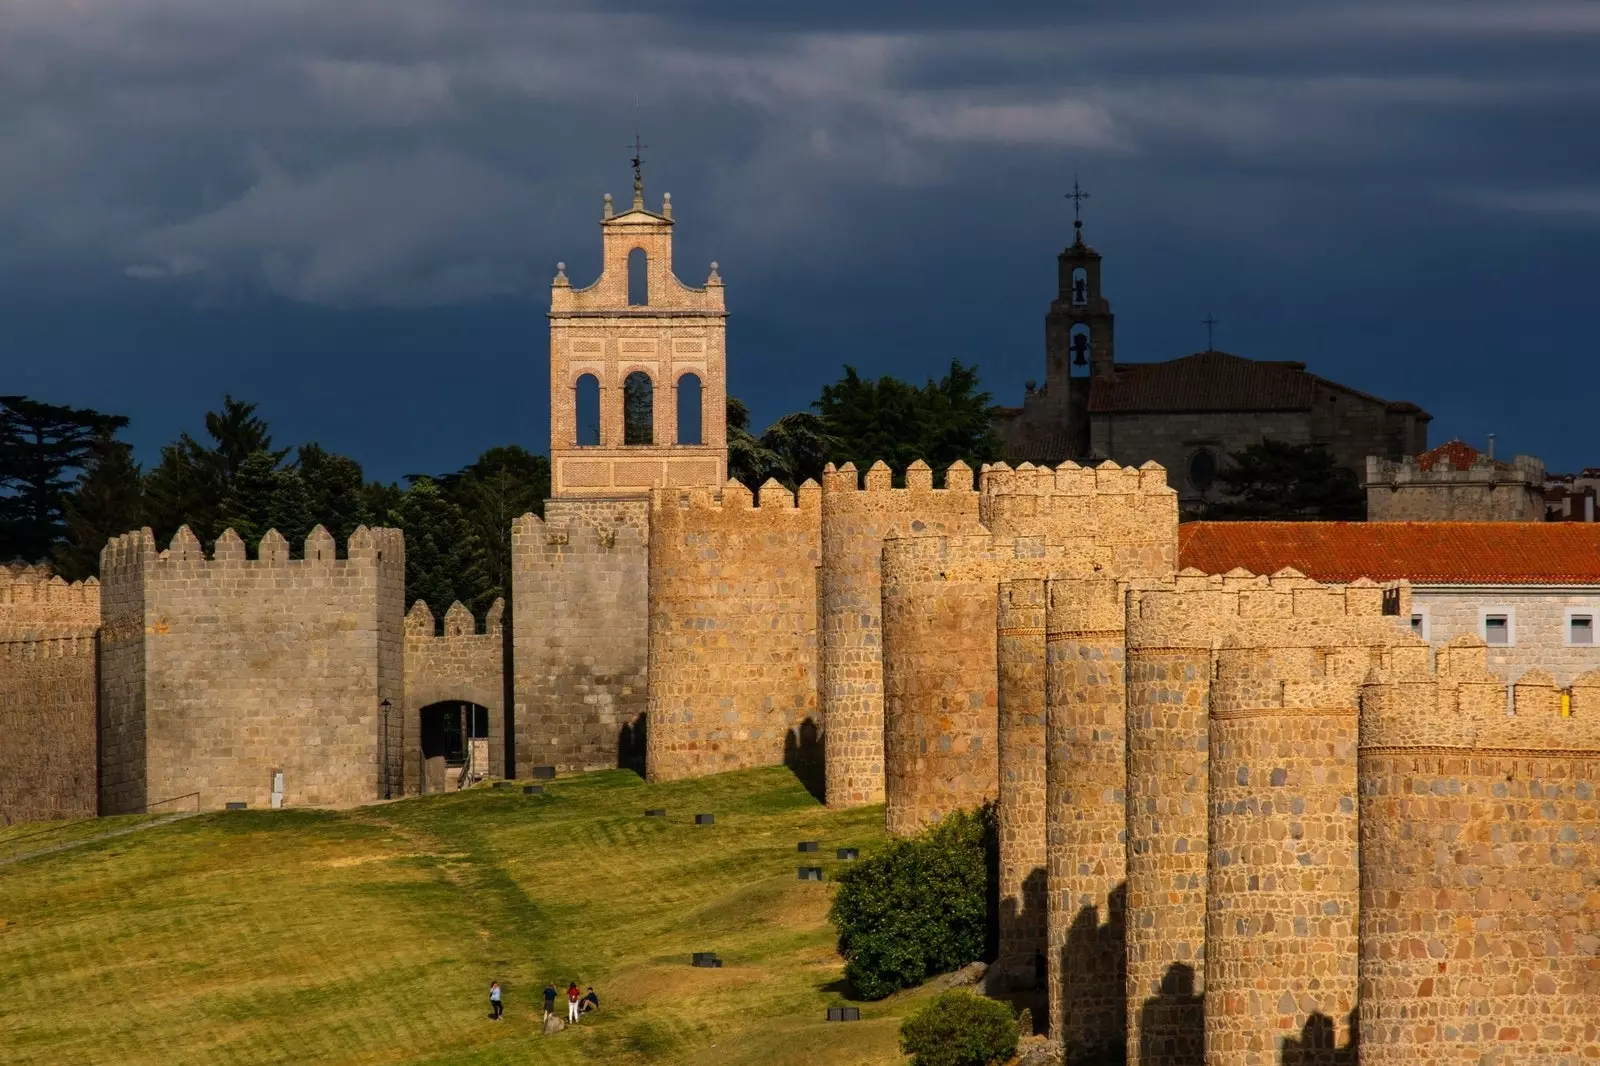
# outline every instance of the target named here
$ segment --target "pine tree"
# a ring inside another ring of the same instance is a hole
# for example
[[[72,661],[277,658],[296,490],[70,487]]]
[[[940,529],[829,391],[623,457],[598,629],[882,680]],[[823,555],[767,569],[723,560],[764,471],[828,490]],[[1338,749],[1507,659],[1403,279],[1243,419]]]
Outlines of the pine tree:
[[[431,477],[416,477],[393,514],[406,538],[406,603],[423,598],[438,616],[456,599],[470,605],[481,598],[489,583],[485,548],[457,505],[447,500]]]
[[[227,494],[218,515],[219,535],[222,528],[232,528],[244,541],[253,554],[261,538],[269,529],[274,528],[280,485],[277,462],[269,451],[257,451],[244,459],[239,465],[228,487]],[[279,530],[290,542],[292,548],[295,544],[292,531]]]
[[[55,571],[67,581],[76,581],[98,575],[101,550],[110,538],[140,527],[144,521],[141,473],[133,459],[131,446],[105,432],[94,443],[86,468],[64,506],[64,518],[69,538],[54,549]]]
[[[98,440],[127,426],[129,419],[95,411],[39,402],[20,395],[0,396],[0,561],[17,558],[32,562],[49,559],[55,546],[68,536],[63,510],[77,478],[71,473],[86,468]]]
[[[524,513],[543,514],[545,501],[550,492],[550,466],[546,456],[533,455],[518,445],[489,448],[473,463],[459,471],[436,479],[444,498],[457,505],[484,551],[486,585],[470,599],[462,601],[480,613],[498,596],[511,600],[511,524]]]
[[[349,536],[360,525],[374,523],[360,465],[348,457],[328,452],[315,443],[300,445],[294,467],[303,482],[309,509],[314,521],[323,525],[334,538],[342,555],[346,548]]]

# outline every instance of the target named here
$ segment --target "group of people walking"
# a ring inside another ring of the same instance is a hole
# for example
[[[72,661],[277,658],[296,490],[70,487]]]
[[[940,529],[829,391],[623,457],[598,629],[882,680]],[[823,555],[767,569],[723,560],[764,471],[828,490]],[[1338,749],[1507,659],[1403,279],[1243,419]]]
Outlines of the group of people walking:
[[[585,993],[580,993],[576,982],[571,982],[566,992],[568,1011],[567,1020],[569,1024],[579,1022],[581,1015],[597,1009],[599,1005],[598,997],[591,985]],[[491,982],[489,997],[491,1009],[490,1018],[497,1021],[503,1018],[502,990],[499,981]],[[544,1017],[547,1021],[554,1015],[559,994],[553,982],[545,987],[543,994],[544,1006]]]

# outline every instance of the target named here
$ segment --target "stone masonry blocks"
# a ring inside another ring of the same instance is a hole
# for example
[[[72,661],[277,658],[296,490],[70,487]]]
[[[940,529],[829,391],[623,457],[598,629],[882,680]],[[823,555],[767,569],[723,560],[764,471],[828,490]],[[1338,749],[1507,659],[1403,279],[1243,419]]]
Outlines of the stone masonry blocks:
[[[879,803],[884,801],[884,754],[881,557],[884,537],[950,534],[977,531],[978,498],[969,468],[959,462],[948,470],[945,488],[934,490],[930,468],[918,460],[907,471],[905,488],[893,488],[889,466],[879,461],[866,471],[864,487],[853,463],[825,470],[822,483],[821,522],[821,565],[819,570],[821,671],[820,707],[824,729],[827,804],[834,808]]]
[[[656,490],[651,497],[647,775],[651,781],[666,781],[821,756],[820,727],[817,722],[817,568],[820,552],[820,487],[808,480],[794,495],[773,480],[761,488],[758,507],[748,488],[731,480],[715,500],[706,490]]]
[[[1044,960],[1047,946],[1046,838],[1046,788],[1045,581],[1037,578],[1011,581],[1000,588],[997,626],[998,714],[999,955],[994,972],[1014,985],[1030,986],[1037,960]]]

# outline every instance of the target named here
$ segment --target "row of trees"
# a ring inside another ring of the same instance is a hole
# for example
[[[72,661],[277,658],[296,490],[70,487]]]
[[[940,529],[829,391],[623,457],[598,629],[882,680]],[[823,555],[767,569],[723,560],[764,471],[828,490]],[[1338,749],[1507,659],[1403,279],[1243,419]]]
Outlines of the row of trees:
[[[0,560],[48,561],[69,581],[95,575],[100,551],[108,537],[149,524],[162,544],[185,523],[208,545],[230,526],[252,547],[269,527],[278,529],[297,554],[309,529],[321,523],[341,545],[358,525],[394,525],[407,533],[407,601],[422,597],[438,611],[457,598],[480,613],[496,596],[510,597],[510,522],[528,510],[540,514],[551,483],[548,459],[514,445],[490,448],[465,468],[441,475],[409,475],[404,485],[367,480],[359,462],[310,442],[280,448],[255,405],[226,396],[220,409],[206,414],[203,440],[184,433],[161,449],[158,462],[143,470],[118,433],[128,425],[127,417],[0,395]],[[892,377],[864,378],[851,366],[806,409],[781,416],[758,435],[743,404],[730,397],[727,412],[730,474],[754,489],[771,477],[791,487],[820,476],[825,464],[888,462],[898,481],[911,461],[925,459],[939,477],[957,459],[974,467],[1003,458],[991,425],[992,398],[981,389],[976,368],[953,361],[944,377],[916,386]],[[1322,449],[1266,441],[1236,454],[1217,476],[1226,500],[1208,505],[1204,518],[1362,518],[1365,502],[1358,482]]]
[[[268,529],[278,529],[299,555],[306,535],[320,523],[342,547],[358,525],[391,525],[407,533],[407,601],[422,598],[439,611],[458,598],[479,613],[497,596],[510,597],[510,523],[523,512],[541,513],[550,485],[548,460],[517,446],[493,447],[463,469],[437,476],[410,475],[405,486],[366,479],[359,462],[311,443],[279,448],[255,405],[226,396],[220,410],[207,413],[202,441],[184,433],[161,449],[159,462],[146,471],[135,461],[130,446],[115,436],[128,419],[15,397],[0,397],[0,558],[48,562],[64,579],[79,580],[97,574],[100,550],[110,537],[148,524],[162,545],[185,524],[209,547],[226,528],[233,528],[252,549]]]
[[[438,611],[457,598],[480,613],[496,596],[510,597],[510,523],[525,512],[541,513],[551,485],[548,459],[514,445],[491,448],[470,465],[448,474],[407,476],[404,486],[367,479],[359,462],[310,442],[280,447],[256,405],[225,395],[221,408],[205,415],[203,439],[183,433],[162,448],[157,463],[144,470],[119,435],[128,418],[9,396],[0,397],[0,560],[48,561],[63,578],[76,581],[97,574],[100,549],[110,537],[148,524],[163,545],[185,524],[208,546],[230,527],[252,547],[269,528],[281,532],[298,555],[307,532],[320,523],[342,546],[357,525],[395,525],[407,534],[407,602],[421,597]],[[728,399],[730,473],[755,488],[771,477],[791,486],[820,475],[827,462],[888,460],[900,476],[912,459],[923,457],[940,470],[959,457],[974,465],[1000,457],[999,445],[989,426],[990,397],[979,389],[975,369],[954,363],[946,377],[917,388],[893,378],[863,379],[852,367],[807,410],[782,417],[757,436],[742,402]]]

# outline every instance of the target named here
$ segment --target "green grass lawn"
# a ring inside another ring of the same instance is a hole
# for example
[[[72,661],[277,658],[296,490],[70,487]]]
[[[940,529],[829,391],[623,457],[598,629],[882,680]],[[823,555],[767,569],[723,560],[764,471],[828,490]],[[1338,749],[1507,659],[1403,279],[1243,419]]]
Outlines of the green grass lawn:
[[[7,1063],[226,1064],[269,1063],[555,1063],[898,1064],[897,1027],[920,993],[863,1006],[861,1023],[827,1024],[824,1009],[839,1002],[842,968],[825,915],[833,886],[796,880],[798,864],[821,864],[832,879],[836,846],[871,847],[882,839],[882,807],[828,812],[785,769],[769,769],[652,786],[623,771],[557,780],[541,798],[485,788],[346,811],[255,811],[209,814],[0,868],[0,1061]],[[547,1038],[540,1033],[540,990],[572,980],[596,987],[604,1009],[575,1028]],[[487,989],[498,978],[505,992],[506,1020],[488,1022]],[[722,969],[691,968],[694,951],[719,952]],[[821,858],[796,854],[801,839],[822,840]],[[692,824],[697,811],[716,814],[712,827]],[[643,818],[645,807],[666,807],[667,819]]]

